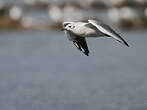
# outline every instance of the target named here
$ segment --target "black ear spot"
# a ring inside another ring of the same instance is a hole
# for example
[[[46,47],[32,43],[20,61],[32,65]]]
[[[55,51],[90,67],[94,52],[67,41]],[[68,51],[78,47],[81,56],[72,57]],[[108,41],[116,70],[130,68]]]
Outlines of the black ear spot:
[[[71,23],[65,23],[64,26],[65,27],[69,24]]]

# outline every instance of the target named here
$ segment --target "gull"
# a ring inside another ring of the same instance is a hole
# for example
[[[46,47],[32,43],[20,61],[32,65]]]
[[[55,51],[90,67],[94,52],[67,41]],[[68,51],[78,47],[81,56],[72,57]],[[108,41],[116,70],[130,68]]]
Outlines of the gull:
[[[65,31],[65,33],[70,41],[72,41],[75,46],[86,55],[89,56],[89,51],[86,41],[86,37],[111,37],[123,44],[127,46],[128,48],[129,46],[125,40],[109,26],[108,25],[92,19],[93,20],[88,20],[88,22],[63,22],[63,28],[60,30]]]

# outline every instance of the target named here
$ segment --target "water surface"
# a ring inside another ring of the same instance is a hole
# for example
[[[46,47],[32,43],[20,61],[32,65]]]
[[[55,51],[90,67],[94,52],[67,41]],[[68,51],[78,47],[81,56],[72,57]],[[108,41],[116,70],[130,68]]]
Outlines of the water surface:
[[[81,53],[72,43],[68,41],[63,32],[49,31],[2,31],[1,29],[0,34],[0,110],[76,110],[121,110],[143,110],[147,109],[147,79],[147,53],[146,49],[147,45],[147,32],[144,30],[130,31],[121,33],[130,45],[130,49],[109,38],[88,38],[87,41],[89,46],[90,52],[90,56],[88,57]]]

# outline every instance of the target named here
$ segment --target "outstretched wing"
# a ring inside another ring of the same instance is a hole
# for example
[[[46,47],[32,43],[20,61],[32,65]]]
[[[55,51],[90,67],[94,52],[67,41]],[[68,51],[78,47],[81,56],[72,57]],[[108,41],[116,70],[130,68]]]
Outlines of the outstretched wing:
[[[101,23],[100,23],[95,20],[88,20],[89,23],[93,25],[100,31],[107,36],[109,36],[115,39],[121,43],[129,47],[129,46],[125,40],[117,33],[110,27],[108,25]]]
[[[65,31],[65,33],[70,41],[73,41],[73,44],[81,51],[86,55],[88,56],[89,55],[89,51],[85,38],[83,37],[78,36],[69,31]]]

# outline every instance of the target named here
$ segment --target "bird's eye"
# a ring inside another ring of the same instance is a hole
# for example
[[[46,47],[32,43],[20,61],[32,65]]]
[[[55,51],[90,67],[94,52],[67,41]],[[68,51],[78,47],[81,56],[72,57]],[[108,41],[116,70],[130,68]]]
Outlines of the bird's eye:
[[[73,26],[69,25],[69,28],[75,28],[75,26]]]

